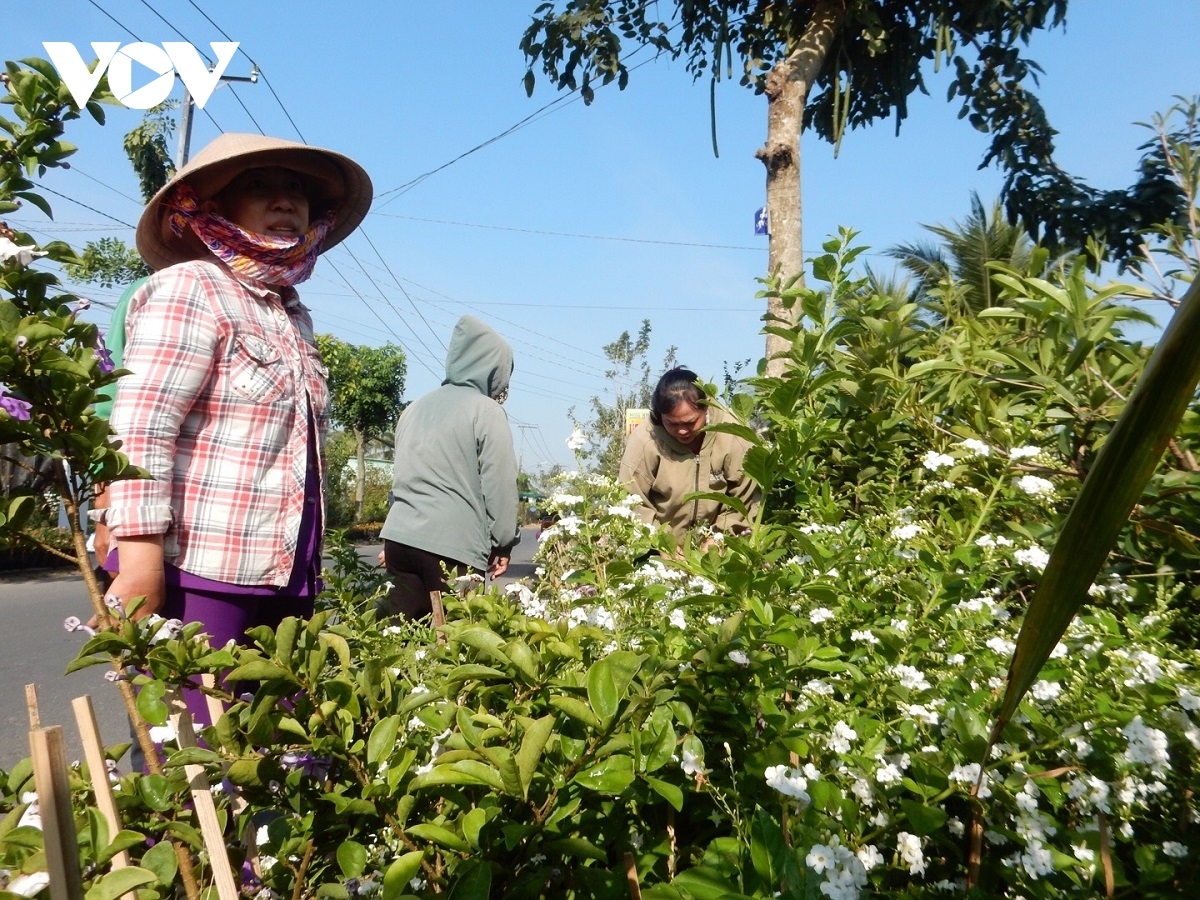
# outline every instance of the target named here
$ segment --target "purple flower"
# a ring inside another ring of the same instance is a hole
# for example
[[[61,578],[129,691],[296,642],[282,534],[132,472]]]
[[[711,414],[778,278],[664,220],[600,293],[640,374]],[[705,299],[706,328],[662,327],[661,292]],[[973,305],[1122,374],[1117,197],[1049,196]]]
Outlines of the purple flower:
[[[299,769],[304,775],[317,779],[323,779],[329,771],[330,759],[317,757],[308,752],[301,752],[287,751],[280,758],[281,765],[290,769]]]
[[[24,335],[19,335],[15,341],[15,345],[18,350],[22,350],[27,346],[28,342],[28,338]]]
[[[95,635],[95,630],[85,624],[76,616],[70,616],[65,619],[63,624],[66,631],[71,632],[78,631],[82,631],[90,635]]]
[[[12,396],[7,386],[0,383],[0,409],[4,410],[11,418],[20,421],[28,421],[30,417],[30,412],[32,405],[28,402]]]
[[[102,334],[98,333],[96,346],[94,350],[94,357],[99,361],[98,367],[101,374],[109,374],[115,370],[115,365],[112,359],[111,351],[106,346]]]
[[[90,308],[91,304],[90,300],[86,298],[78,298],[75,304],[73,304],[73,314],[77,314]]]

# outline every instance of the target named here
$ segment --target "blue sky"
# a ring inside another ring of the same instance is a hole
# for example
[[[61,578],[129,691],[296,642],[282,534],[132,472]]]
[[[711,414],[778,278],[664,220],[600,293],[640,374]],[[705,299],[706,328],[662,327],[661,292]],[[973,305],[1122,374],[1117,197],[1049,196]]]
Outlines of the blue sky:
[[[756,281],[766,265],[766,240],[753,234],[753,213],[763,202],[764,170],[753,155],[765,136],[765,101],[733,82],[722,85],[717,100],[718,159],[712,153],[707,83],[694,83],[678,62],[652,61],[633,72],[628,89],[602,88],[591,106],[559,94],[541,80],[530,99],[520,84],[526,68],[517,43],[537,0],[462,0],[453,4],[371,2],[260,4],[229,0],[41,0],[9,8],[0,47],[6,59],[45,55],[42,41],[71,41],[90,59],[89,41],[188,41],[206,50],[208,41],[235,40],[242,45],[227,74],[248,74],[253,59],[267,80],[217,91],[194,123],[193,151],[223,131],[257,131],[340,150],[370,171],[378,199],[361,232],[327,254],[302,292],[319,330],[356,344],[399,343],[409,355],[407,398],[413,399],[440,383],[450,328],[464,312],[486,319],[512,342],[518,363],[507,408],[524,468],[550,461],[570,465],[568,408],[586,416],[589,397],[611,392],[600,347],[649,318],[654,329],[650,360],[656,374],[668,346],[704,377],[718,379],[725,363],[758,359],[762,351]],[[1136,125],[1200,88],[1200,59],[1188,43],[1200,30],[1200,2],[1190,0],[1072,0],[1066,29],[1037,35],[1028,52],[1045,69],[1039,94],[1059,135],[1059,163],[1099,188],[1126,187],[1149,131]],[[945,100],[946,77],[930,73],[928,97],[914,97],[898,138],[891,122],[847,135],[836,160],[831,147],[806,134],[803,145],[805,247],[812,253],[841,226],[853,227],[874,251],[925,237],[920,224],[949,224],[966,216],[972,190],[990,203],[1002,180],[996,170],[977,170],[987,144]],[[131,241],[141,202],[120,142],[142,114],[113,106],[106,127],[73,123],[66,137],[80,147],[70,171],[50,173],[40,182],[53,192],[54,224],[32,209],[7,217],[14,226],[79,245],[105,235]],[[101,325],[119,292],[81,287]],[[532,116],[532,121],[414,184],[416,180]],[[872,268],[888,272],[891,262],[872,252]]]

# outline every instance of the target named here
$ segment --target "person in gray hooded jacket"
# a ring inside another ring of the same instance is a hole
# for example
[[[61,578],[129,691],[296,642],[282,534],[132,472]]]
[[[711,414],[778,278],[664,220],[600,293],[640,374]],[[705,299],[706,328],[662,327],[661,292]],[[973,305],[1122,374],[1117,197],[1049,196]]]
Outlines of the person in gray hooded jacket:
[[[513,351],[500,335],[482,321],[464,315],[455,326],[447,355],[446,376],[441,386],[412,403],[400,416],[395,433],[393,501],[381,533],[385,545],[381,557],[393,585],[378,607],[381,616],[419,618],[432,613],[430,592],[447,589],[443,567],[458,574],[486,571],[494,578],[506,571],[512,547],[519,541],[517,467],[510,425],[500,403],[506,398],[513,367]]]

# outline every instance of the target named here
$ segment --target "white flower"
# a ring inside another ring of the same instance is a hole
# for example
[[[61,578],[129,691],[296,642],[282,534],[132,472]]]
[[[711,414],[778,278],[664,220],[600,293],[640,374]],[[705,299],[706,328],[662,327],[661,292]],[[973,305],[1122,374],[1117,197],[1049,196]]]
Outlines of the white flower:
[[[1085,844],[1072,845],[1072,852],[1075,857],[1082,862],[1089,863],[1094,861],[1095,857],[1095,851],[1091,849]]]
[[[807,791],[808,783],[799,770],[781,764],[766,768],[764,774],[766,783],[772,788],[786,796],[795,798],[806,804],[811,801]]]
[[[681,767],[685,774],[692,776],[708,773],[708,770],[704,766],[703,755],[695,753],[685,748],[682,752],[682,756]]]
[[[819,607],[812,610],[809,614],[810,621],[814,624],[819,624],[831,620],[835,618],[835,613],[831,610],[823,607]]]
[[[1163,852],[1170,857],[1179,859],[1186,858],[1189,853],[1187,846],[1181,843],[1172,841],[1167,841],[1162,844]]]
[[[1041,449],[1035,446],[1026,445],[1012,448],[1009,452],[1009,458],[1012,460],[1017,460],[1035,457],[1041,453]]]
[[[931,450],[926,453],[922,459],[922,466],[926,469],[932,471],[936,471],[941,468],[954,465],[955,460],[948,455]]]
[[[1055,699],[1062,693],[1062,686],[1060,683],[1043,680],[1039,680],[1031,687],[1031,693],[1034,698],[1041,701],[1050,701]]]
[[[27,897],[33,897],[50,885],[50,878],[47,872],[39,871],[18,876],[8,883],[6,890],[12,893]],[[0,237],[0,242],[8,239],[1,238]]]
[[[566,445],[573,453],[583,449],[587,446],[588,441],[580,428],[576,426],[566,440]]]
[[[805,861],[808,867],[812,869],[819,874],[831,868],[834,864],[831,849],[821,844],[815,844],[807,855]]]
[[[828,742],[829,747],[833,752],[841,754],[850,752],[852,741],[858,738],[856,731],[843,721],[838,721],[834,726]]]
[[[1008,547],[1013,546],[1014,542],[1009,538],[1002,536],[982,535],[975,540],[975,545],[986,548],[999,547]]]
[[[1014,559],[1019,563],[1039,571],[1044,569],[1049,560],[1049,554],[1039,546],[1031,545],[1030,547],[1019,549],[1014,554]]]
[[[912,523],[894,526],[890,533],[893,538],[900,541],[907,541],[924,532],[924,528],[918,524]]]
[[[879,639],[875,636],[873,632],[869,630],[864,629],[862,630],[853,630],[851,633],[851,640],[858,642],[862,642],[871,645],[880,643]]]
[[[1049,849],[1040,843],[1034,842],[1027,847],[1025,851],[1020,854],[1020,863],[1030,877],[1036,879],[1042,876],[1052,874],[1054,870],[1053,857]]]
[[[863,866],[865,870],[869,871],[885,862],[884,857],[874,845],[865,845],[858,850],[856,855]]]
[[[1015,650],[1015,643],[1005,638],[998,636],[994,636],[985,641],[985,645],[1001,656],[1007,657],[1012,655]]]
[[[910,874],[923,874],[926,868],[920,838],[915,835],[902,831],[897,834],[897,851],[904,862],[908,864]]]
[[[893,763],[888,762],[880,766],[876,771],[876,781],[882,784],[888,784],[897,783],[902,780],[903,774],[901,770]]]
[[[683,630],[687,628],[687,621],[683,610],[676,608],[671,610],[668,617],[669,624],[676,628]]]
[[[1200,696],[1193,694],[1185,688],[1179,687],[1179,704],[1183,709],[1194,712],[1200,709]]]
[[[152,741],[159,744],[175,740],[177,736],[175,726],[169,722],[161,726],[151,726],[149,729],[149,735]]]
[[[893,672],[897,676],[902,686],[910,690],[919,691],[928,689],[932,687],[922,672],[914,667],[903,665],[898,665],[891,668]]]
[[[1053,497],[1055,493],[1054,484],[1047,479],[1032,475],[1022,475],[1015,480],[1016,486],[1025,493],[1032,496]]]
[[[731,650],[728,655],[729,660],[740,666],[747,667],[750,662],[749,658],[746,653],[740,650]]]
[[[34,246],[20,246],[7,237],[0,237],[0,265],[14,259],[15,259],[20,267],[24,267],[29,265],[35,257],[45,256],[47,252],[36,250]]]
[[[969,438],[960,442],[959,446],[972,455],[986,457],[990,455],[991,449],[989,445],[975,438]]]

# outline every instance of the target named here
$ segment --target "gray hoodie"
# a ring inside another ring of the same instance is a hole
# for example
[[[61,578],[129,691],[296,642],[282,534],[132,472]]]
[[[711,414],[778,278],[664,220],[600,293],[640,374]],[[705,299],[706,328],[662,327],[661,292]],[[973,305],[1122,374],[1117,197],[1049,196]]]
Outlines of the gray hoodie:
[[[440,387],[413,402],[402,414],[396,427],[393,487],[394,501],[380,535],[385,538],[484,570],[492,551],[508,551],[519,540],[517,468],[510,426],[498,400],[506,394],[513,367],[512,349],[492,328],[472,316],[463,316],[455,327],[447,354],[446,377]]]

